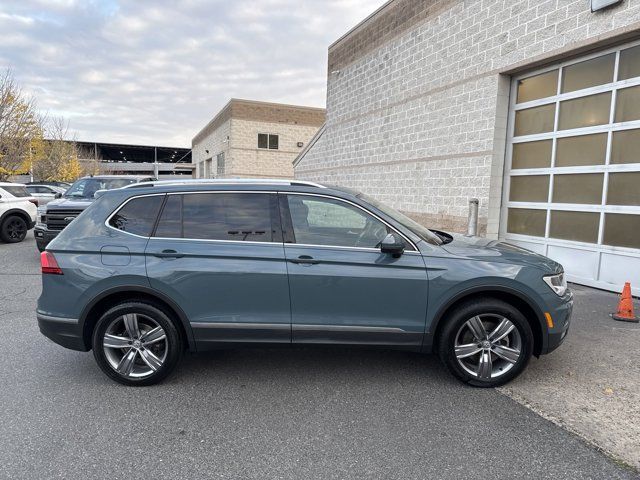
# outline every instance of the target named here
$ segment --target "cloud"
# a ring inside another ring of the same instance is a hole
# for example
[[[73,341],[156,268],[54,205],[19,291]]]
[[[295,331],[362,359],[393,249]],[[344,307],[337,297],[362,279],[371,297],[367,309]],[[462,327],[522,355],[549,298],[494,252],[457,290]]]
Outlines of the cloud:
[[[189,146],[192,138],[231,97],[317,106],[325,106],[327,46],[382,4],[385,0],[264,0],[244,1],[156,0],[149,2],[134,0],[3,0],[0,6],[0,69],[10,67],[25,89],[35,95],[40,107],[52,115],[65,115],[79,140]]]

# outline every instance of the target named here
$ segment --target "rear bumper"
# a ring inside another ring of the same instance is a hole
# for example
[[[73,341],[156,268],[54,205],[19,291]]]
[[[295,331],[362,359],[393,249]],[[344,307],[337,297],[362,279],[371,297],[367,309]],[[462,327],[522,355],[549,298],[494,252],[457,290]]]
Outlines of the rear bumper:
[[[66,348],[79,351],[86,351],[90,350],[85,345],[82,333],[82,329],[79,323],[78,319],[59,317],[52,316],[37,312],[38,325],[41,333],[54,342]]]

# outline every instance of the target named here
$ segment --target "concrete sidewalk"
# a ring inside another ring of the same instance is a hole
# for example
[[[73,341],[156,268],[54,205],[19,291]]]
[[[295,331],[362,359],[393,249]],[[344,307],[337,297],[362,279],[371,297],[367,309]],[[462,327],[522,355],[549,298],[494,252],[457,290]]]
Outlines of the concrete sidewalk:
[[[528,368],[519,378],[499,390],[552,421],[565,427],[623,462],[640,469],[640,325],[613,321],[608,314],[616,310],[619,295],[576,285],[570,285],[575,295],[575,307],[572,325],[565,343],[556,351],[539,359],[533,358]],[[635,299],[636,311],[639,305]]]

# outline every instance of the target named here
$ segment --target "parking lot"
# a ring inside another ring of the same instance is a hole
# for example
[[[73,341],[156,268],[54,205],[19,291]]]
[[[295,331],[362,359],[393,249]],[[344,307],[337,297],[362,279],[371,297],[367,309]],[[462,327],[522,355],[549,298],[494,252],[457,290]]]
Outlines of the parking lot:
[[[231,350],[185,357],[176,374],[158,387],[129,388],[113,383],[100,372],[91,354],[69,351],[46,340],[38,331],[34,310],[40,287],[38,255],[31,232],[24,243],[12,245],[0,244],[0,318],[4,333],[0,338],[0,478],[128,478],[133,475],[154,478],[522,478],[635,479],[638,473],[555,424],[565,424],[579,432],[591,424],[587,413],[571,424],[562,415],[580,410],[581,398],[573,398],[562,412],[562,398],[591,380],[580,363],[590,363],[600,369],[631,368],[618,377],[637,375],[638,343],[626,365],[617,365],[619,352],[612,352],[610,358],[591,358],[585,345],[593,335],[582,331],[592,317],[592,300],[602,304],[601,297],[578,293],[573,330],[565,346],[542,360],[533,359],[529,371],[503,391],[465,387],[452,378],[434,357],[403,352],[336,349]],[[616,438],[617,409],[638,392],[629,392],[622,399],[615,380],[603,400],[614,406],[614,416],[598,425]],[[637,325],[616,333],[631,343],[639,337]],[[507,395],[528,403],[555,422],[544,418]],[[620,448],[633,450],[638,444],[622,442]],[[614,295],[602,294],[615,304]]]

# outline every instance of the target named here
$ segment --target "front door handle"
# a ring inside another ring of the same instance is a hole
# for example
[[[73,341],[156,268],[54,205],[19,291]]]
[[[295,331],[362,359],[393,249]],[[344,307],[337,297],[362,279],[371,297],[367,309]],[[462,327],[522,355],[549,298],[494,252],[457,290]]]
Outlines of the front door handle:
[[[181,258],[185,255],[180,253],[179,253],[175,250],[170,249],[166,249],[161,252],[155,252],[151,254],[154,256],[160,258]]]
[[[319,260],[315,260],[313,257],[306,255],[302,255],[297,258],[293,259],[289,259],[290,262],[297,264],[310,265],[314,265],[320,263]]]

